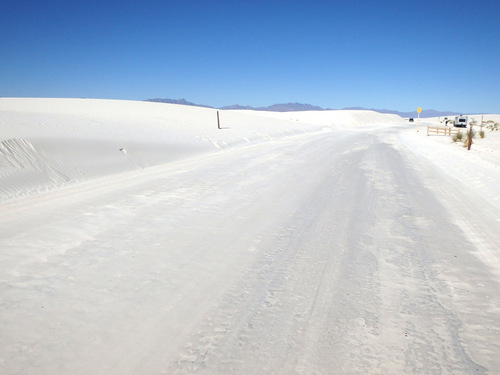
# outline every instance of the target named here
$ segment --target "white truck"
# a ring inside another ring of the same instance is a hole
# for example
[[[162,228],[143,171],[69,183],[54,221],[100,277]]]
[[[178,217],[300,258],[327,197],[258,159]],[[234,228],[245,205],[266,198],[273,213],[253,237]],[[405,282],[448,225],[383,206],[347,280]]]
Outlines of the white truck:
[[[455,117],[454,124],[453,122],[454,127],[467,127],[468,121],[468,116],[461,115],[459,116],[455,116]]]

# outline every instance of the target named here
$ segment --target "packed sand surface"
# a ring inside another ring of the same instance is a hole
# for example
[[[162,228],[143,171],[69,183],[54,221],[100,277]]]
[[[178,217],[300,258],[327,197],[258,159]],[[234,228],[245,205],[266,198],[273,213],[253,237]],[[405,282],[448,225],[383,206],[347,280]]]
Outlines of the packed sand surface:
[[[395,374],[500,374],[500,132],[486,131],[486,138],[476,138],[470,152],[446,136],[426,136],[426,126],[439,124],[440,118],[410,123],[397,116],[364,111],[287,112],[219,111],[220,130],[215,109],[156,103],[81,99],[0,99],[0,374]],[[488,115],[482,119],[500,121],[500,116]]]

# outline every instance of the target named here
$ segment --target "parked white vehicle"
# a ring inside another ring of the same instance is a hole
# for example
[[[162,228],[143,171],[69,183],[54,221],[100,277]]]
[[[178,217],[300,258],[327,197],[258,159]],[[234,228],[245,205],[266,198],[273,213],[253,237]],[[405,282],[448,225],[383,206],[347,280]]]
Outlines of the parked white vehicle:
[[[468,116],[461,115],[459,116],[455,116],[454,125],[456,127],[467,127],[468,120]]]

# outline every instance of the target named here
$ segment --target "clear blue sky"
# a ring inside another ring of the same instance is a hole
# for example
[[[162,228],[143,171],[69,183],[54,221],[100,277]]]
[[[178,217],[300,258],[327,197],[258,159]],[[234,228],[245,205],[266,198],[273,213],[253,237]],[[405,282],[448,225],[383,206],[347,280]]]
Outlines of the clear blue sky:
[[[0,9],[0,97],[79,97],[140,100],[151,98],[184,98],[189,101],[217,107],[234,104],[261,106],[290,102],[307,103],[335,109],[354,106],[411,111],[419,106],[425,109],[449,110],[467,113],[500,113],[500,0],[372,0],[312,1],[276,0],[215,1],[41,0],[3,0]]]

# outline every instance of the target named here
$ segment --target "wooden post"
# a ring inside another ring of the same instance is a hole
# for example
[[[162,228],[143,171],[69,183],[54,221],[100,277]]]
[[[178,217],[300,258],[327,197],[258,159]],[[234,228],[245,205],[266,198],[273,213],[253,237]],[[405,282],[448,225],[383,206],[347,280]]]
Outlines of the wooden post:
[[[472,137],[473,125],[471,121],[470,128],[468,134],[468,140],[467,149],[470,150],[471,148],[472,141]]]
[[[221,129],[220,124],[219,115],[219,111],[217,111],[217,119],[218,129]]]

